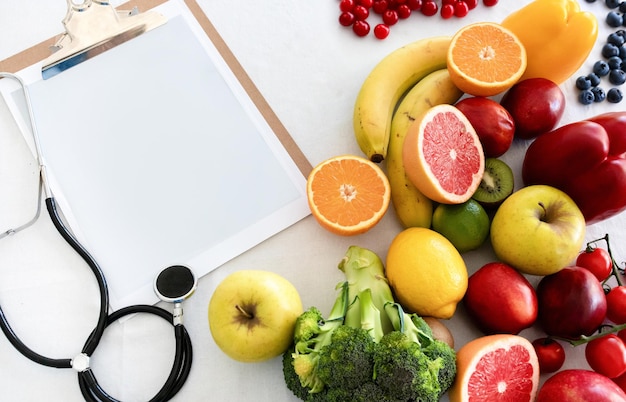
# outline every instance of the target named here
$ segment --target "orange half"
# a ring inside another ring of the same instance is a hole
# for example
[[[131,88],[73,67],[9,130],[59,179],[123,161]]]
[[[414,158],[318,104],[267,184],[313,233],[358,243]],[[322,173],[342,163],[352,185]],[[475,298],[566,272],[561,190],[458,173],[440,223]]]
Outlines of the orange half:
[[[453,37],[447,55],[447,65],[452,80],[456,86],[464,92],[476,96],[493,96],[505,91],[516,83],[523,75],[527,66],[527,53],[521,41],[513,32],[496,23],[488,22],[481,22],[468,25],[460,29]]]
[[[389,206],[390,198],[390,186],[386,175],[378,165],[362,157],[350,155],[341,155],[329,159],[317,165],[310,173],[307,180],[307,198],[312,214],[321,226],[333,233],[346,236],[364,233],[373,227],[381,220]]]

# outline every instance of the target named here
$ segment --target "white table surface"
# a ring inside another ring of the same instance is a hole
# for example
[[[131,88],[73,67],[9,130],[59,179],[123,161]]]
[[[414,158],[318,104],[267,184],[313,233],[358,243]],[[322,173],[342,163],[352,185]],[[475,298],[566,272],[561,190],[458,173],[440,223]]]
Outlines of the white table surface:
[[[374,64],[391,51],[413,40],[439,33],[452,35],[461,25],[480,20],[500,21],[509,13],[530,0],[502,1],[495,8],[480,6],[463,19],[445,19],[415,15],[393,27],[388,39],[360,38],[338,24],[338,0],[298,2],[282,0],[235,2],[224,0],[198,0],[202,8],[312,164],[341,153],[361,154],[352,136],[352,106],[359,87]],[[213,290],[228,273],[243,269],[273,270],[289,279],[299,291],[305,307],[314,305],[327,312],[335,297],[334,286],[343,277],[336,267],[349,245],[355,244],[372,249],[384,259],[389,242],[401,229],[391,208],[381,223],[365,235],[340,238],[321,229],[310,216],[200,279],[197,292],[185,305],[185,321],[194,346],[193,368],[186,384],[174,401],[296,401],[283,384],[280,358],[257,364],[239,363],[229,359],[215,345],[208,329],[207,306]],[[98,301],[95,283],[80,259],[65,246],[45,214],[26,236],[0,240],[0,303],[23,341],[45,356],[70,357],[77,354],[95,323]],[[109,328],[91,363],[103,388],[124,401],[146,401],[159,389],[170,369],[173,355],[173,337],[170,325],[154,317],[138,316]],[[74,370],[55,370],[32,363],[17,352],[4,337],[0,335],[0,401],[83,401]],[[34,196],[27,191],[36,176],[35,166],[4,103],[0,102],[0,228],[10,227],[29,217]],[[0,60],[61,33],[66,4],[64,0],[24,2],[20,0],[1,0],[0,5]],[[568,103],[562,124],[612,110],[624,110],[625,103],[614,105],[606,103],[584,107],[577,103],[573,77],[562,86]],[[587,240],[610,233],[619,262],[626,258],[623,229],[626,213],[588,228]],[[466,320],[462,306],[448,324],[459,346],[481,334]],[[607,11],[602,0],[590,5],[581,0],[581,7],[594,11],[601,21],[598,45],[579,74],[588,74],[609,31],[603,21]],[[464,255],[470,273],[495,258],[487,245],[480,250]],[[504,158],[519,172],[524,145],[517,144]],[[567,367],[585,367],[582,349],[568,349]],[[8,202],[7,188],[22,194],[14,201]],[[531,328],[521,334],[533,339],[539,333]]]

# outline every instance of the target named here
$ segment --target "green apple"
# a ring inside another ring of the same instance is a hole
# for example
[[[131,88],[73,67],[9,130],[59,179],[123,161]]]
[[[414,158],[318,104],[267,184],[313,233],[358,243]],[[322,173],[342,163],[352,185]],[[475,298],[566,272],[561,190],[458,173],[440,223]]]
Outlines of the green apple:
[[[584,241],[586,225],[584,217],[576,204],[566,193],[553,187],[544,185],[534,185],[520,189],[507,198],[498,209],[491,223],[491,240],[494,252],[500,260],[511,265],[523,273],[534,275],[548,275],[556,272],[573,262],[581,249]]]
[[[258,270],[242,270],[230,274],[219,283],[210,300],[208,310],[209,327],[213,338],[218,347],[232,359],[243,362],[258,362],[271,359],[282,354],[293,343],[293,334],[296,318],[304,312],[300,296],[293,284],[283,277],[273,272]]]

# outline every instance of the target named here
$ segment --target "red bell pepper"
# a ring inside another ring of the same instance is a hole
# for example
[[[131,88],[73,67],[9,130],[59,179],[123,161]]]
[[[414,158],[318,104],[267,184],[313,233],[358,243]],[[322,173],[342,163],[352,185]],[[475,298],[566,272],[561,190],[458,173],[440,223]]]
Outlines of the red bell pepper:
[[[585,217],[587,224],[592,224],[616,215],[626,209],[626,112],[610,112],[585,120],[565,125],[538,137],[527,149],[522,168],[522,178],[525,185],[544,184],[558,188],[567,193],[577,204]]]

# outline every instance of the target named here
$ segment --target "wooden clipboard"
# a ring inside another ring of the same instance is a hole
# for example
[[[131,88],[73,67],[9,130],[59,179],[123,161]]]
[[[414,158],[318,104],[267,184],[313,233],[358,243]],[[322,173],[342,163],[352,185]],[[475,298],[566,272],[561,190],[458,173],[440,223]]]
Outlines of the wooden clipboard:
[[[303,175],[306,177],[313,168],[284,126],[227,45],[195,0],[183,0],[191,12],[249,96]],[[46,59],[51,54],[51,50],[58,38],[53,37],[14,55],[0,62],[0,71],[15,73],[27,67]],[[137,7],[140,12],[150,10],[166,2],[168,0],[130,0],[119,8],[130,8]]]

